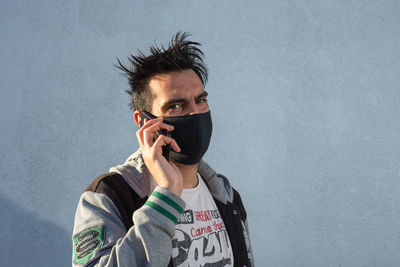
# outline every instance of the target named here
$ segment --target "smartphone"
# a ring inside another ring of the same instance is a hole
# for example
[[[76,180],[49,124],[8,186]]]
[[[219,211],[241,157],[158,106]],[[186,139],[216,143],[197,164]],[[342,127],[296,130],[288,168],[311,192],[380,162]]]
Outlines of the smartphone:
[[[157,117],[150,113],[145,111],[141,111],[141,123],[140,121],[141,128],[144,124],[144,119],[146,118],[149,120],[157,118]],[[171,148],[169,144],[162,146],[162,153],[168,162],[170,157],[170,152]],[[157,131],[154,140],[156,140],[157,139],[159,135],[164,135],[170,137],[171,137],[170,133],[166,130],[164,129]]]

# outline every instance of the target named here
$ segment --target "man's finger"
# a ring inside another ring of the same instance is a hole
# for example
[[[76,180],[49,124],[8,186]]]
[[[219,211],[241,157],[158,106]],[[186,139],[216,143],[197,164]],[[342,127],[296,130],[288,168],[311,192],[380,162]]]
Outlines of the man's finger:
[[[148,147],[148,148],[152,146],[153,146],[155,133],[152,131],[143,131],[142,133],[143,139],[143,141],[144,147]]]
[[[176,152],[180,152],[181,150],[180,148],[174,139],[170,137],[164,135],[160,135],[157,139],[155,143],[154,142],[154,146],[161,146],[169,144],[174,151]]]
[[[140,146],[143,147],[145,144],[144,130],[150,126],[160,121],[162,121],[162,118],[158,118],[153,120],[150,120],[146,118],[144,118],[144,125],[141,126],[136,133],[137,138]],[[152,142],[151,143],[152,145]]]
[[[146,118],[144,118],[144,123],[140,129],[143,130],[151,126],[152,125],[153,125],[162,121],[163,121],[163,118],[161,117],[153,119],[150,120]]]
[[[162,130],[172,131],[174,128],[173,126],[165,123],[159,122],[150,126],[143,130],[144,132],[148,131],[149,132],[154,132]]]

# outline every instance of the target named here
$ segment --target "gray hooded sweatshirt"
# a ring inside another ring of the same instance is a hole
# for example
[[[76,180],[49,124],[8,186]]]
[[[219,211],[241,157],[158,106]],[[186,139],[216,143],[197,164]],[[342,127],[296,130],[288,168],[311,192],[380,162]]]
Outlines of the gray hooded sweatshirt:
[[[73,266],[166,266],[171,265],[172,242],[175,232],[175,226],[180,215],[185,207],[184,201],[168,190],[158,186],[145,165],[139,148],[139,150],[129,157],[124,164],[111,168],[108,173],[95,179],[83,193],[79,201],[76,213],[73,234]],[[224,219],[228,229],[231,228],[229,235],[235,254],[235,266],[253,266],[252,256],[245,211],[243,207],[239,196],[224,176],[217,174],[205,161],[200,161],[199,169],[198,171],[208,186],[210,192],[217,204],[224,210],[226,205],[234,216],[240,216],[240,230],[238,224],[230,226],[230,221],[234,221],[236,217]],[[237,231],[241,232],[239,241],[235,240]],[[246,245],[239,244],[235,246],[235,243],[242,243]],[[241,263],[236,261],[242,259]]]

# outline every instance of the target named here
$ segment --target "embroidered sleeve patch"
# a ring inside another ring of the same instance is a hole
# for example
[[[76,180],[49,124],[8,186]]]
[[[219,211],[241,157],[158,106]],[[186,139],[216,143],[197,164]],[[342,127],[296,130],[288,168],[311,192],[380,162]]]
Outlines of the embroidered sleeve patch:
[[[76,264],[83,264],[90,259],[96,249],[102,246],[104,241],[104,227],[99,227],[95,228],[88,229],[80,233],[76,234],[73,238],[73,251],[74,257],[73,259]]]

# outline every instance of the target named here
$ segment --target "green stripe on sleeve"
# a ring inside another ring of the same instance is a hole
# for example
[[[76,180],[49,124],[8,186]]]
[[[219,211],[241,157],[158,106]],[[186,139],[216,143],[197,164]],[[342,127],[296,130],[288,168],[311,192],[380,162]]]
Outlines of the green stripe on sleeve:
[[[151,201],[148,201],[144,204],[151,207],[159,212],[168,218],[176,224],[178,219],[175,216],[165,209],[157,204]]]
[[[180,213],[184,212],[183,211],[183,210],[177,203],[167,196],[159,192],[155,191],[153,191],[153,193],[151,195],[156,197],[162,200],[171,206]]]

